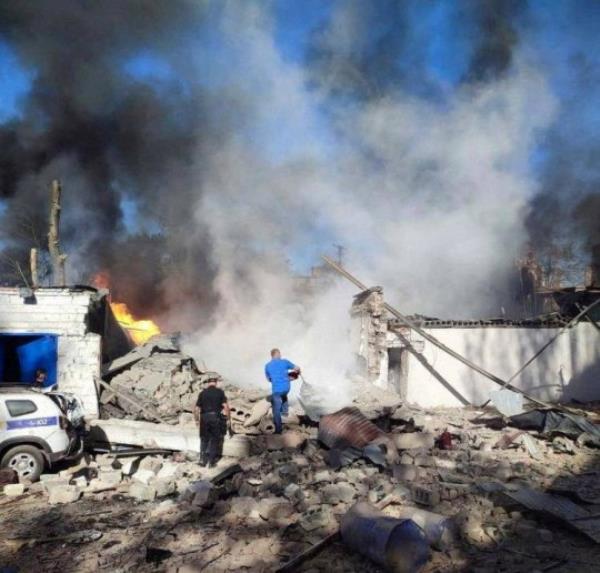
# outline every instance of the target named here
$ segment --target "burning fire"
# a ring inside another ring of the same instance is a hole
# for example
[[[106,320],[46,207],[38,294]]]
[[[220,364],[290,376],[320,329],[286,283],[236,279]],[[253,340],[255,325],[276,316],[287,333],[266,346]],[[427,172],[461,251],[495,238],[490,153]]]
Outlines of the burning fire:
[[[117,320],[122,327],[127,330],[136,345],[140,345],[144,343],[153,336],[160,334],[160,330],[157,324],[153,321],[149,319],[143,320],[138,320],[133,316],[125,303],[117,302],[111,302],[110,306]]]
[[[135,344],[140,345],[161,332],[159,327],[153,320],[147,319],[138,319],[133,316],[126,303],[110,301],[112,311],[121,327],[126,330]],[[98,288],[109,288],[109,275],[105,272],[98,272],[92,279],[92,284]]]

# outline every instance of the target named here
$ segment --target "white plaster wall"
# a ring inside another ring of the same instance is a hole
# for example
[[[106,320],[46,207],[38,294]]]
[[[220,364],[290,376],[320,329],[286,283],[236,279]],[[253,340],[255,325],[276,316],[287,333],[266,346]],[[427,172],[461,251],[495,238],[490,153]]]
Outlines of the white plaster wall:
[[[82,401],[86,415],[90,417],[98,417],[98,404],[95,378],[100,376],[101,354],[101,335],[88,333],[86,321],[93,293],[89,291],[74,291],[67,289],[42,289],[35,292],[36,304],[26,304],[16,288],[0,288],[0,333],[55,334],[58,338],[57,382],[59,390],[76,394]]]
[[[536,397],[548,401],[566,400],[574,398],[583,401],[600,399],[600,335],[590,323],[581,323],[563,334],[511,384]],[[506,380],[524,364],[546,342],[557,333],[559,329],[531,328],[449,328],[445,329],[427,329],[430,333],[455,351],[499,377]],[[499,388],[496,384],[467,367],[427,341],[415,345],[423,350],[421,355],[432,368],[472,404],[479,405],[488,399],[490,391]],[[414,356],[409,354],[407,389],[407,401],[424,407],[443,406],[456,406],[462,403]],[[422,341],[420,337],[412,330],[411,341]]]

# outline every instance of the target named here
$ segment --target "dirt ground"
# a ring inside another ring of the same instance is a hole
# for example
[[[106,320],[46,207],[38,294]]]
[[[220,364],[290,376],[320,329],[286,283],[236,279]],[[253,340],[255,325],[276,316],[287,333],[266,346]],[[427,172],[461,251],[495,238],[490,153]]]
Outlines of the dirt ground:
[[[402,464],[415,467],[413,474],[394,478],[391,471],[361,459],[335,472],[326,465],[322,449],[311,436],[300,448],[260,449],[240,463],[242,470],[219,485],[211,502],[199,505],[179,492],[151,502],[140,502],[128,496],[128,479],[109,491],[84,493],[78,501],[50,506],[44,488],[34,486],[19,498],[0,497],[0,571],[88,572],[97,571],[183,572],[204,571],[275,571],[279,566],[335,530],[342,515],[358,500],[376,501],[391,495],[396,500],[383,511],[393,517],[402,506],[413,505],[415,488],[423,487],[437,494],[429,510],[454,517],[459,536],[442,551],[434,550],[423,572],[489,572],[532,573],[540,571],[590,573],[600,571],[600,544],[558,522],[524,508],[486,485],[499,483],[513,488],[528,486],[540,491],[558,488],[572,492],[592,515],[600,513],[600,450],[573,444],[573,453],[564,453],[549,440],[531,433],[541,456],[535,461],[523,446],[515,445],[503,450],[494,447],[500,437],[514,434],[514,428],[492,429],[479,421],[481,412],[467,409],[444,409],[421,413],[422,431],[452,430],[453,450],[423,449],[403,451]],[[306,572],[369,572],[384,571],[337,540],[297,569]],[[392,425],[391,433],[403,430]]]

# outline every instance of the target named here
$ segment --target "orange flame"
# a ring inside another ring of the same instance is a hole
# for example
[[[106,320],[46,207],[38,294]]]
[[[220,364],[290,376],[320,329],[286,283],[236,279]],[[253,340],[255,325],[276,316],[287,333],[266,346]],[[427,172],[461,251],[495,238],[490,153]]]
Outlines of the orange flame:
[[[126,330],[135,344],[140,345],[145,343],[152,337],[161,333],[160,329],[154,321],[149,319],[138,319],[133,316],[126,303],[120,302],[112,302],[111,300],[110,305],[113,313],[120,326]],[[107,272],[101,271],[92,278],[92,284],[98,288],[109,288],[109,276]]]
[[[150,319],[138,320],[133,316],[125,303],[115,302],[111,302],[110,306],[117,320],[122,327],[127,330],[134,342],[138,345],[144,344],[152,337],[161,333],[160,329],[156,323]]]

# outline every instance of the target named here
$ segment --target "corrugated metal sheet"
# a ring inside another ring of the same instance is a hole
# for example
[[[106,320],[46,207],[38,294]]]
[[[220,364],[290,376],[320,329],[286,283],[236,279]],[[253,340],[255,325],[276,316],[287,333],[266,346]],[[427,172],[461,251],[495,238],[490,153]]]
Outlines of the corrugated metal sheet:
[[[322,417],[319,423],[318,439],[329,448],[343,449],[347,447],[363,448],[369,444],[374,440],[384,435],[382,431],[362,414],[358,408],[348,407],[332,414]]]
[[[565,524],[589,537],[597,543],[600,543],[600,516],[597,514],[590,514],[587,510],[564,497],[545,493],[526,488],[523,488],[516,491],[504,491],[509,497],[531,510],[547,514],[566,523]]]

